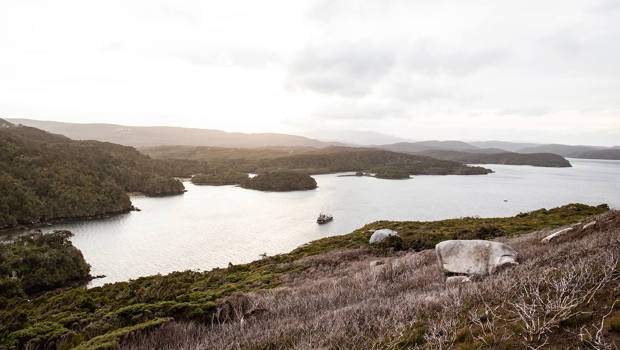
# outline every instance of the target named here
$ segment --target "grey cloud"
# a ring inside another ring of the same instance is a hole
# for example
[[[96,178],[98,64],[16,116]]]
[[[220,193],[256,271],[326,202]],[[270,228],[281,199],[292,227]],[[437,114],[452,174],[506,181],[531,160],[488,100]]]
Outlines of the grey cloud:
[[[353,44],[349,43],[329,46],[307,47],[297,54],[289,68],[287,83],[288,88],[294,90],[305,90],[348,97],[360,97],[369,94],[373,88],[392,68],[394,64],[394,54],[389,50],[371,45]]]

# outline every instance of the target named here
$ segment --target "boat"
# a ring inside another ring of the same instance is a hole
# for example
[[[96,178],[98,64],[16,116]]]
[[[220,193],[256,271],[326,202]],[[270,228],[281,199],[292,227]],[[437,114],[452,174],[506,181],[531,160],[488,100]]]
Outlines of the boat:
[[[325,224],[333,220],[333,216],[324,213],[320,213],[318,217],[317,218],[317,223],[320,224]]]

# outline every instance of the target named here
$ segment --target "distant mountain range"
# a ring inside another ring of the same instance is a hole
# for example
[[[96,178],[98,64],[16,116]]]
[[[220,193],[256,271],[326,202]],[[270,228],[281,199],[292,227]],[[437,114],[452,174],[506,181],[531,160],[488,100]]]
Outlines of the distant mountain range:
[[[170,127],[128,126],[109,124],[84,124],[24,119],[6,119],[13,123],[35,127],[49,132],[61,134],[72,139],[104,141],[137,147],[169,146],[174,145],[240,148],[281,147],[302,147],[323,148],[331,146],[342,146],[356,144],[398,152],[416,154],[433,151],[448,151],[490,155],[509,152],[519,154],[553,154],[571,158],[608,159],[620,160],[620,147],[575,146],[556,144],[543,144],[497,141],[433,141],[405,142],[400,138],[375,132],[345,131],[316,131],[306,133],[322,140],[303,136],[273,133],[249,133],[227,132],[218,130]],[[527,159],[514,154],[505,154],[501,157],[475,157],[451,154],[442,154],[447,159],[459,158],[483,160],[498,159],[513,161]],[[551,159],[547,156],[537,156],[540,158]]]
[[[63,135],[75,140],[93,140],[109,142],[134,147],[147,147],[169,145],[202,146],[248,148],[275,146],[301,146],[321,148],[340,144],[324,142],[301,136],[272,133],[248,133],[228,132],[217,130],[174,127],[128,126],[109,124],[89,124],[69,123],[50,121],[42,121],[27,119],[6,119],[12,123],[38,128],[49,132]]]

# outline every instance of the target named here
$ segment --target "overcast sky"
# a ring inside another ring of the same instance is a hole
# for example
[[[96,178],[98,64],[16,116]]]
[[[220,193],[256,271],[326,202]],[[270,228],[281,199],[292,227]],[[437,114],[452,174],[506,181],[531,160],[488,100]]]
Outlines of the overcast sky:
[[[54,1],[0,0],[0,117],[16,117],[73,122],[103,122],[134,125],[169,125],[251,132],[305,132],[313,130],[352,130],[381,132],[407,139],[491,139],[612,145],[620,144],[620,0],[470,1],[413,0],[237,1],[162,1],[156,0]]]

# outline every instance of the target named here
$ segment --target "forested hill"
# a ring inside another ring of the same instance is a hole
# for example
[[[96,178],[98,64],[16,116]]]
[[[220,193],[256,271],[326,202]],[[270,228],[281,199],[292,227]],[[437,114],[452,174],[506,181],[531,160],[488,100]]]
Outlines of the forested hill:
[[[189,169],[182,168],[196,166],[196,162],[185,164],[179,162],[154,160],[138,152],[134,148],[96,141],[75,141],[59,135],[53,134],[34,128],[14,125],[0,118],[0,228],[5,228],[67,218],[90,217],[128,211],[132,205],[126,192],[139,192],[149,195],[159,195],[178,194],[184,191],[183,184],[171,177],[200,171],[200,167]]]
[[[282,169],[300,171],[312,174],[330,173],[350,171],[368,171],[375,172],[387,166],[400,168],[412,175],[479,174],[486,174],[492,171],[481,167],[466,166],[459,162],[435,159],[426,156],[407,154],[371,148],[329,147],[320,149],[304,148],[278,148],[244,149],[201,147],[169,146],[162,146],[153,148],[145,148],[140,150],[156,159],[165,159],[169,158],[208,161],[212,169],[233,170],[244,172],[263,173]]]

